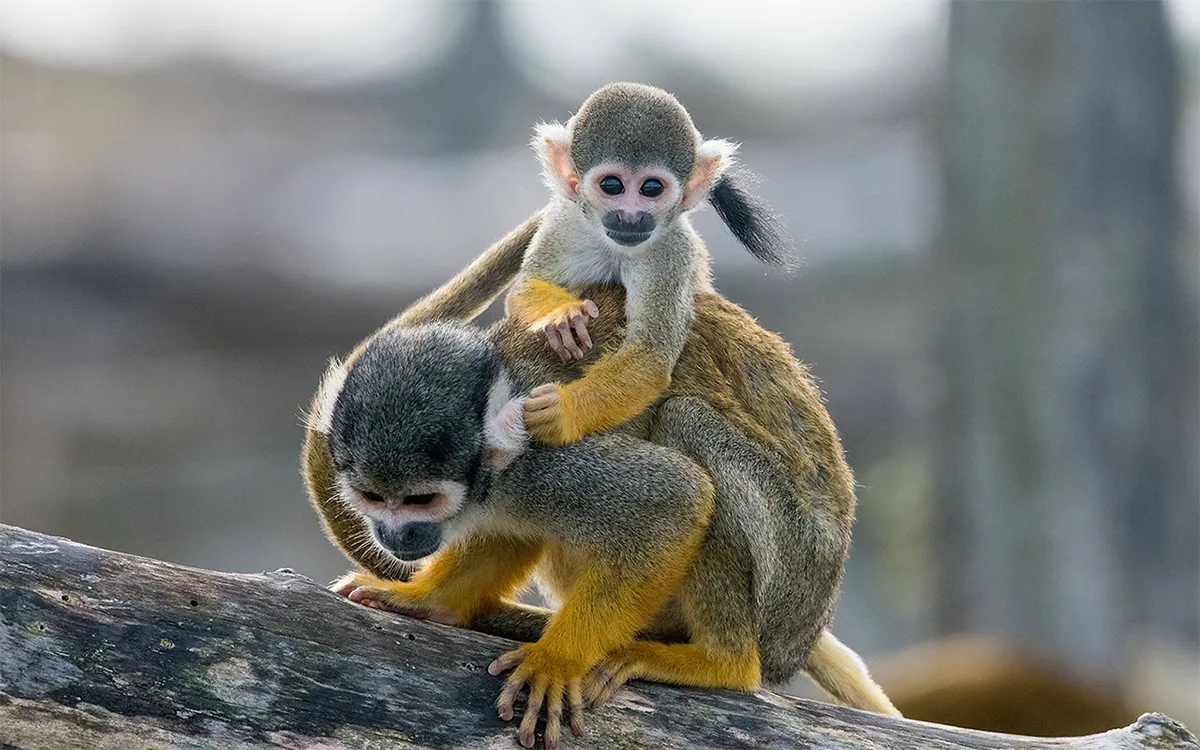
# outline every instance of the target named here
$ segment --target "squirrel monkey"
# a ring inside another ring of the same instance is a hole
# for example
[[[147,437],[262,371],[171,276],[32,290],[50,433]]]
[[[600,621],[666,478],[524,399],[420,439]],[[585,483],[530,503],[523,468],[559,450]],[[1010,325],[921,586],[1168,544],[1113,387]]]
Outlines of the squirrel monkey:
[[[561,446],[529,444],[523,431],[523,394],[536,383],[578,378],[579,363],[555,358],[522,322],[507,318],[486,332],[444,322],[410,326],[405,321],[449,308],[466,318],[471,310],[434,305],[404,313],[331,368],[314,400],[303,455],[306,486],[329,537],[366,571],[347,575],[333,588],[354,600],[530,643],[491,664],[492,674],[514,668],[497,701],[502,718],[511,718],[516,695],[527,684],[530,690],[519,738],[529,748],[539,714],[545,707],[547,747],[559,744],[565,705],[573,731],[581,731],[582,704],[603,702],[628,680],[639,678],[686,685],[747,690],[786,682],[802,669],[843,705],[898,715],[857,656],[829,633],[850,539],[854,508],[853,478],[818,390],[782,340],[758,327],[742,309],[711,292],[694,297],[696,319],[685,339],[666,398],[616,429]],[[610,286],[584,289],[603,312],[591,331],[596,348],[608,352],[623,340],[624,290]],[[558,609],[550,612],[511,601],[515,593],[531,575]],[[414,574],[408,561],[428,557],[428,563]]]
[[[642,411],[666,390],[693,317],[692,300],[696,293],[712,291],[709,254],[687,215],[708,200],[740,241],[759,259],[771,265],[788,265],[794,249],[773,212],[746,189],[747,174],[734,167],[735,144],[719,139],[703,140],[685,108],[668,92],[642,84],[614,83],[595,91],[567,123],[540,124],[533,139],[552,198],[535,217],[537,224],[506,302],[506,313],[544,335],[560,357],[581,359],[591,344],[586,321],[599,315],[597,305],[573,292],[589,284],[621,284],[626,290],[627,337],[622,345],[594,362],[583,377],[568,384],[548,383],[534,390],[525,405],[525,422],[532,436],[545,443],[560,444],[618,425]],[[497,270],[515,271],[511,256],[503,263],[487,264],[488,253],[463,275],[455,292],[467,308],[482,310],[498,293],[507,280]]]

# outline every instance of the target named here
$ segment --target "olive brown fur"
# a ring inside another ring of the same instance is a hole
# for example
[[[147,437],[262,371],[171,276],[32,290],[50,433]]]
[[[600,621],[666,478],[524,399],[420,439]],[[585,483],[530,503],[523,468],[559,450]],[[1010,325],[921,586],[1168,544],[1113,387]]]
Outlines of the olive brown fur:
[[[505,305],[506,312],[531,329],[542,333],[560,356],[579,359],[591,344],[585,330],[597,307],[577,292],[594,284],[619,284],[625,288],[626,338],[571,383],[549,381],[525,402],[526,423],[534,439],[558,445],[623,423],[660,397],[667,387],[692,319],[691,301],[695,294],[712,291],[709,251],[690,223],[689,213],[709,201],[738,240],[765,264],[792,267],[795,249],[776,213],[752,192],[752,175],[735,163],[736,144],[718,139],[704,140],[681,102],[664,90],[638,83],[611,83],[592,93],[566,123],[539,124],[532,144],[539,155],[552,199],[534,218],[538,226],[527,244],[519,272],[506,279],[492,272],[487,280],[512,284]],[[483,269],[511,269],[512,262],[489,263],[487,252],[459,278],[458,306],[477,307],[500,292],[481,278]]]
[[[619,568],[621,578],[644,582],[675,573],[654,567],[689,542],[686,530],[699,529],[698,541],[677,584],[654,611],[646,612],[636,631],[589,667],[588,690],[603,699],[624,680],[639,677],[701,686],[742,688],[783,683],[804,669],[839,702],[859,708],[896,713],[858,658],[829,633],[849,543],[855,504],[853,478],[818,389],[782,340],[760,328],[742,309],[709,291],[694,296],[695,322],[688,333],[668,389],[649,409],[616,429],[561,446],[532,445],[501,471],[490,470],[485,459],[470,496],[485,519],[506,518],[492,528],[480,521],[472,535],[540,541],[530,570],[552,602],[566,603],[576,594],[583,559],[598,557]],[[485,333],[442,323],[420,326],[397,338],[393,335],[413,322],[436,320],[440,307],[436,294],[425,300],[422,315],[397,318],[373,339],[383,361],[395,361],[391,375],[373,379],[382,390],[358,392],[354,399],[384,400],[410,376],[401,363],[416,355],[442,377],[423,381],[423,394],[404,390],[399,401],[433,424],[417,424],[404,414],[389,414],[414,433],[381,431],[380,456],[399,450],[428,456],[423,446],[440,428],[457,425],[460,410],[475,414],[482,389],[476,372],[503,372],[515,394],[546,380],[570,382],[592,358],[603,357],[625,338],[623,291],[606,285],[584,290],[602,309],[593,329],[594,349],[580,362],[562,362],[519,322],[507,317]],[[304,471],[311,498],[332,540],[368,572],[351,578],[385,590],[412,570],[373,542],[364,518],[337,493],[338,473],[329,445],[344,440],[310,425],[304,450]],[[484,631],[529,642],[549,633],[552,613],[512,602],[519,581],[496,592],[459,622]],[[343,399],[366,347],[362,345],[347,359]],[[483,428],[481,414],[461,438],[471,445]],[[471,339],[461,356],[445,343]],[[495,360],[476,361],[476,351],[494,351]],[[426,346],[415,355],[399,344]],[[316,413],[327,394],[319,393],[313,405]],[[364,451],[370,441],[350,440]],[[712,664],[695,660],[701,652]]]

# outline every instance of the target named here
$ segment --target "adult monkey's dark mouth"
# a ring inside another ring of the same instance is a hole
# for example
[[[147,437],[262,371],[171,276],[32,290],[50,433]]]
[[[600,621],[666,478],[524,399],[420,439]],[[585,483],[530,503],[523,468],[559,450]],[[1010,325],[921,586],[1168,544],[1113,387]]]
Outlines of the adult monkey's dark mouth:
[[[431,555],[438,551],[441,546],[441,542],[440,541],[424,548],[399,550],[395,549],[390,550],[391,554],[398,559],[405,562],[415,562]]]

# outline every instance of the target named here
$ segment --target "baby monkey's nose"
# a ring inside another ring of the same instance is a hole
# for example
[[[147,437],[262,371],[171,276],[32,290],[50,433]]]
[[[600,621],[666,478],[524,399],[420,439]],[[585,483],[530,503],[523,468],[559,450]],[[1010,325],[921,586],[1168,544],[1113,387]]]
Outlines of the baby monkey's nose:
[[[650,212],[640,211],[631,214],[624,211],[615,210],[607,213],[602,219],[602,224],[608,231],[635,233],[647,233],[653,231],[656,222],[654,217]]]

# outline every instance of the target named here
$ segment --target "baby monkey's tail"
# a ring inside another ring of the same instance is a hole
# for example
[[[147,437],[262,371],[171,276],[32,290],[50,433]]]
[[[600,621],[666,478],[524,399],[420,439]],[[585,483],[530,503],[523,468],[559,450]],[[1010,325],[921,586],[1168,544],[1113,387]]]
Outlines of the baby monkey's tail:
[[[753,183],[758,179],[755,175],[736,164],[724,172],[710,191],[708,198],[721,219],[740,242],[761,262],[788,271],[794,270],[798,264],[795,244],[789,236],[778,213],[752,191]]]
[[[813,680],[838,703],[849,707],[899,717],[900,713],[893,705],[881,688],[871,677],[862,659],[852,650],[843,644],[827,630],[823,630],[810,654],[806,671]]]

